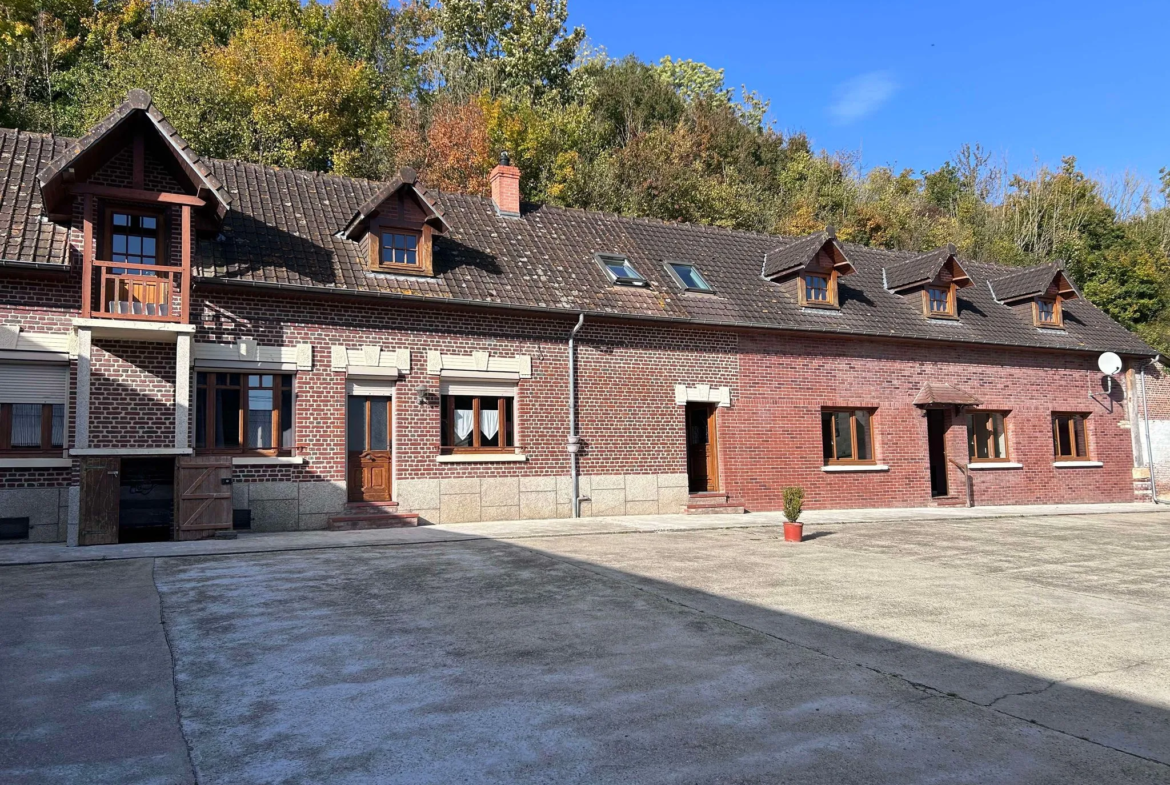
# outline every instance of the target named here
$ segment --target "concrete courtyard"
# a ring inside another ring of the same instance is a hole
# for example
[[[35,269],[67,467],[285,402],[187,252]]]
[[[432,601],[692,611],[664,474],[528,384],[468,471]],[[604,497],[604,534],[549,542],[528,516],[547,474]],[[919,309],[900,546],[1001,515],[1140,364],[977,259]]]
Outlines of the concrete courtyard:
[[[0,566],[0,783],[453,783],[457,782],[1170,783],[1170,512],[1118,514],[826,523],[806,528],[806,543],[785,544],[775,523],[683,531],[668,520],[621,532],[529,524],[535,536],[441,538],[433,531],[375,545],[304,550],[136,558],[127,545],[116,560]]]

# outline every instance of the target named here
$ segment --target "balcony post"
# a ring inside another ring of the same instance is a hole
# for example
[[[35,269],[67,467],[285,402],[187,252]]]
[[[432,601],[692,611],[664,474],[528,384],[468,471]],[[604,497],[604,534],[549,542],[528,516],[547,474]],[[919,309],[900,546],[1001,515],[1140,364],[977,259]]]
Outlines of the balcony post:
[[[81,317],[86,318],[91,317],[93,267],[92,263],[94,259],[93,238],[93,196],[85,194],[83,204],[83,228],[82,258],[83,263]]]
[[[181,240],[182,244],[181,257],[182,278],[181,287],[181,323],[189,323],[189,300],[191,285],[191,206],[184,204],[181,208]]]

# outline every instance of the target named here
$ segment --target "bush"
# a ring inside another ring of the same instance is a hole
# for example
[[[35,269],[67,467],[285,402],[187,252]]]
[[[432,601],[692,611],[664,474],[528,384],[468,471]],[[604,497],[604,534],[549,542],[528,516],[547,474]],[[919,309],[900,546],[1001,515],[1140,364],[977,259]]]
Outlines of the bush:
[[[802,512],[804,497],[804,491],[802,487],[796,486],[785,488],[783,492],[784,508],[784,515],[788,522],[797,522]]]

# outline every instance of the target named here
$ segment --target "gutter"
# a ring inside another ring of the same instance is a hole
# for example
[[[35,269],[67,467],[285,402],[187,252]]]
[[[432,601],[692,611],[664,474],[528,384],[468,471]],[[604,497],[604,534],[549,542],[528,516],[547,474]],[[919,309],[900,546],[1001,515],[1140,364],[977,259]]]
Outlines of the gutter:
[[[71,265],[68,263],[34,262],[23,260],[0,259],[0,266],[7,267],[68,273],[71,269]]]
[[[570,455],[571,469],[571,488],[572,518],[580,518],[579,468],[578,461],[580,445],[577,430],[576,405],[577,395],[577,383],[575,370],[576,358],[575,338],[584,325],[585,319],[585,313],[580,313],[576,324],[571,331],[568,340],[569,390],[568,402],[569,406],[569,430],[567,450]]]
[[[1057,353],[1098,354],[1103,351],[1115,351],[1123,357],[1157,357],[1153,351],[1149,354],[1112,348],[1085,348],[998,343],[975,340],[956,341],[943,337],[906,336],[892,331],[888,333],[862,333],[845,329],[833,330],[816,330],[793,326],[781,326],[767,323],[701,320],[688,317],[639,315],[589,311],[585,312],[539,306],[487,302],[462,298],[444,298],[387,292],[251,281],[200,276],[194,278],[194,282],[212,287],[245,288],[282,292],[293,292],[320,297],[327,296],[365,298],[406,302],[433,307],[445,304],[473,309],[500,310],[558,316],[567,316],[584,313],[600,318],[643,323],[678,324],[703,328],[719,328],[737,330],[755,330],[773,333],[793,333],[801,335],[838,335],[853,338],[932,344],[940,342],[951,344]]]

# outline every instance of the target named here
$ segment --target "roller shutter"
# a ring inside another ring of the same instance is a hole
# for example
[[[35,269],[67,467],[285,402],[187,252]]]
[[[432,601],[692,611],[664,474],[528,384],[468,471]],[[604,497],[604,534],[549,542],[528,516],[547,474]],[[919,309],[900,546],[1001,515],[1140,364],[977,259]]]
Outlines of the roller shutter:
[[[68,390],[68,366],[48,364],[0,364],[0,403],[65,404]]]
[[[442,395],[501,397],[516,397],[517,384],[513,382],[502,382],[462,380],[460,381],[443,381],[440,386]]]

